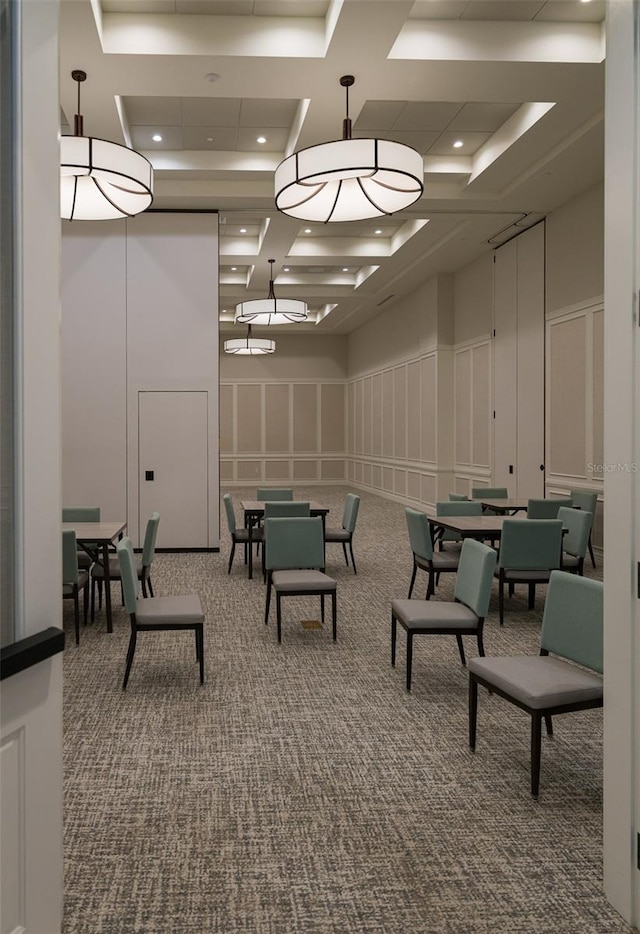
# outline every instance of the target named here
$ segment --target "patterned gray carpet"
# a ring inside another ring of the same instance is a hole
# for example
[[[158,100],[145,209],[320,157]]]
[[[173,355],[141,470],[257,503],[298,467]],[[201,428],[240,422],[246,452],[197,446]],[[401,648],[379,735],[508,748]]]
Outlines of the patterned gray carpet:
[[[332,645],[330,629],[304,630],[299,620],[317,616],[317,602],[286,600],[282,645],[277,645],[274,618],[267,628],[263,622],[264,590],[260,575],[249,581],[239,552],[231,576],[227,577],[228,535],[224,534],[221,554],[157,555],[152,573],[156,594],[196,591],[206,607],[206,684],[199,687],[192,633],[141,633],[127,692],[121,691],[129,624],[115,590],[114,634],[106,634],[103,616],[82,631],[80,647],[75,646],[68,600],[65,607],[65,934],[174,934],[294,934],[409,934],[618,934],[630,930],[606,902],[601,885],[601,710],[557,718],[554,739],[543,739],[540,801],[529,796],[529,718],[497,697],[480,694],[478,751],[473,756],[467,748],[467,678],[451,637],[421,637],[415,641],[412,695],[404,691],[404,636],[400,635],[397,669],[389,661],[390,599],[406,595],[411,566],[402,505],[363,493],[354,545],[359,573],[346,569],[339,544],[330,547],[327,570],[338,579],[338,642]],[[524,593],[510,601],[504,630],[499,630],[495,598],[484,633],[487,654],[536,652],[541,611],[527,612]],[[331,506],[330,524],[340,524],[345,487],[298,491]],[[236,505],[255,491],[232,491]],[[443,578],[439,596],[450,594],[452,585]],[[467,639],[468,654],[475,655],[475,640]]]

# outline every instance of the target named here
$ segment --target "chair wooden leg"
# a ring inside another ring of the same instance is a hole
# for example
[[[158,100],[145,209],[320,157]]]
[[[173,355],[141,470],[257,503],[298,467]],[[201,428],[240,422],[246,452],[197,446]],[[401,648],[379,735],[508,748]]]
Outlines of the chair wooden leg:
[[[476,745],[477,715],[477,705],[478,685],[476,680],[472,674],[469,678],[469,745],[472,751],[475,751]]]
[[[541,728],[542,714],[537,712],[531,718],[531,795],[537,798],[539,790],[540,762],[541,748]]]
[[[545,719],[546,730],[548,736],[553,736],[553,730],[552,715],[545,715],[544,719]]]
[[[88,578],[83,588],[83,625],[86,627],[88,620],[89,593],[90,582]]]
[[[276,594],[276,601],[277,623],[277,635],[278,643],[281,643],[281,628],[282,624],[281,615],[281,595],[278,591]]]
[[[531,582],[528,586],[528,606],[529,610],[533,610],[535,607],[535,587],[536,587],[535,583]]]
[[[435,575],[433,571],[429,571],[427,589],[425,599],[428,601],[435,591],[435,580],[434,582]]]
[[[147,584],[146,580],[143,575],[141,579],[141,585],[143,598],[147,598]]]
[[[415,581],[417,570],[417,565],[414,559],[413,570],[409,590],[407,599],[411,599],[411,597]]]
[[[478,653],[480,657],[485,657],[485,653],[483,641],[483,633],[480,629],[477,633],[477,637]]]
[[[353,566],[354,574],[357,574],[357,571],[356,564],[353,551],[352,543],[350,540],[349,544],[352,566]]]
[[[463,643],[461,634],[457,633],[456,636],[457,643],[462,665],[466,667],[466,662]]]
[[[335,643],[337,639],[337,595],[336,591],[332,591],[332,632],[333,642]]]
[[[343,553],[345,559],[345,563],[348,567],[349,562],[348,561],[348,557],[347,553],[346,542],[342,542]]]
[[[91,609],[90,616],[92,624],[95,620],[95,599],[96,581],[92,576],[91,581]]]
[[[409,693],[411,689],[412,671],[413,640],[413,635],[411,632],[407,632],[406,657],[406,689]]]
[[[73,584],[73,591],[74,615],[75,629],[76,645],[79,645],[80,623],[79,600],[79,589],[77,584]]]
[[[592,563],[594,570],[596,567],[596,562],[592,542],[591,531],[589,537],[588,546],[589,552]]]
[[[154,598],[154,595],[151,578],[149,576],[147,579],[147,585],[149,593],[150,598]]]
[[[499,620],[501,627],[504,623],[504,580],[500,579],[499,582]]]
[[[515,590],[515,586],[513,583],[509,583],[508,592],[508,594],[510,598],[514,596]]]
[[[137,636],[136,630],[132,628],[128,650],[127,655],[125,673],[123,683],[122,690],[126,689],[134,655],[136,646]]]
[[[268,624],[269,615],[270,609],[271,593],[272,585],[271,572],[269,572],[267,582],[267,587],[265,607],[265,624]]]
[[[228,574],[230,574],[234,558],[236,543],[235,545],[235,541],[233,541],[232,544],[229,561],[228,566]]]
[[[391,663],[392,667],[395,667],[396,653],[397,621],[395,616],[392,612],[391,621]]]
[[[325,615],[325,603],[324,594],[320,594],[321,604],[321,621],[324,625]]]
[[[204,684],[204,643],[203,634],[204,628],[201,623],[196,629],[196,643],[198,655],[200,674],[200,683]]]

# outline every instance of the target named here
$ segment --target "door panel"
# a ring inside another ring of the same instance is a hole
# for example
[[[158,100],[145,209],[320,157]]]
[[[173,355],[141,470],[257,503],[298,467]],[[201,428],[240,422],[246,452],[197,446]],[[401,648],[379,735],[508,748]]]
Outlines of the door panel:
[[[149,516],[154,510],[160,513],[157,548],[208,548],[208,392],[139,392],[139,520],[141,539]]]

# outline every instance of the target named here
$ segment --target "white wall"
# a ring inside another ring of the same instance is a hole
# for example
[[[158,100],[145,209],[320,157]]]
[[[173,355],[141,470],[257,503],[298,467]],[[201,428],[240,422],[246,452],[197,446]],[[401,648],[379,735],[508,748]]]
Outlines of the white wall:
[[[604,187],[601,183],[569,202],[548,216],[546,224],[546,315],[603,295],[604,287]]]

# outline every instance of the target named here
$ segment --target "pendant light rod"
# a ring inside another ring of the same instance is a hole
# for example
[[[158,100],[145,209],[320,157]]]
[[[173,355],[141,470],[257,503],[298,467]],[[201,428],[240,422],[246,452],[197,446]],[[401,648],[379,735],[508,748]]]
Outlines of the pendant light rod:
[[[349,114],[349,87],[353,86],[355,79],[353,75],[345,75],[340,78],[340,85],[345,88],[346,102],[345,118],[343,121],[343,140],[352,139],[352,123]]]
[[[83,136],[83,118],[81,112],[80,99],[81,83],[85,81],[87,77],[86,72],[82,70],[73,70],[71,73],[72,79],[77,82],[77,111],[74,117],[74,136]]]

